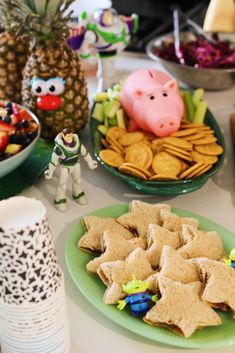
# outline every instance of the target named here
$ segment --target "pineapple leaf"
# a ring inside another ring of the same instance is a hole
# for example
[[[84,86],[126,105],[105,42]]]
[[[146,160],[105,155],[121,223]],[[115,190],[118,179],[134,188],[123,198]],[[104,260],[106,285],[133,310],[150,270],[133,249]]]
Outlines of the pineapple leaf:
[[[10,14],[12,23],[19,23],[17,34],[28,34],[35,42],[37,41],[42,43],[48,41],[62,40],[67,38],[69,34],[68,22],[71,20],[72,11],[69,12],[69,6],[76,0],[0,0],[0,4],[2,2],[7,3],[10,10]]]
[[[58,11],[61,7],[64,1],[62,0],[48,0],[46,11],[48,15],[53,15],[58,12]]]
[[[44,16],[45,15],[47,6],[48,0],[34,0],[35,7],[36,11],[35,12],[41,16]]]

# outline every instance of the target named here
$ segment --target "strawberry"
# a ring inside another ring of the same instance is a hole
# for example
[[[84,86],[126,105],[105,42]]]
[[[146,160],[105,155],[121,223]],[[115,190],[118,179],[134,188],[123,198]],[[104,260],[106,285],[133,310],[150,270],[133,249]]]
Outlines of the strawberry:
[[[32,116],[30,115],[26,109],[22,109],[21,108],[20,113],[21,120],[32,120]]]
[[[16,103],[12,103],[12,108],[14,116],[18,119],[19,122],[21,119],[20,111],[17,104]]]
[[[5,122],[1,120],[0,121],[0,131],[3,132],[13,132],[15,129],[16,128],[12,125]]]
[[[4,152],[8,144],[9,138],[8,134],[6,133],[8,132],[4,132],[0,131],[0,152]]]

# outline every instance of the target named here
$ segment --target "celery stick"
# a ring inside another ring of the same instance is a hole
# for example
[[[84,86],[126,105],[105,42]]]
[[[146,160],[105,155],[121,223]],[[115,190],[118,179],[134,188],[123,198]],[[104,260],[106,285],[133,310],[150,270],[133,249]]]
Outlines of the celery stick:
[[[96,103],[91,116],[95,119],[101,122],[105,121],[104,120],[104,116],[103,105],[100,103]]]
[[[96,102],[100,102],[104,101],[108,99],[108,95],[107,92],[98,92],[100,93],[96,93],[96,94],[94,98],[94,99]]]
[[[195,90],[193,94],[193,99],[194,107],[196,108],[198,104],[202,99],[204,94],[204,90],[203,88],[199,88]]]
[[[114,100],[110,102],[109,103],[106,108],[105,111],[105,116],[109,117],[110,118],[114,118],[117,111],[120,107],[120,102],[116,101],[118,100]]]
[[[116,115],[118,126],[122,128],[126,129],[125,118],[124,110],[121,108],[122,109],[118,109]]]
[[[194,116],[195,110],[193,102],[191,93],[189,91],[185,91],[184,94],[184,101],[187,113],[187,117],[189,121],[193,121],[192,120]]]
[[[112,126],[117,126],[118,125],[117,118],[113,117],[115,118],[110,118],[109,121],[109,125]]]
[[[113,86],[113,90],[116,91],[120,92],[121,88],[121,85],[120,84],[116,84]]]
[[[193,123],[198,124],[200,124],[204,122],[204,120],[208,105],[207,102],[202,100],[202,101],[199,102],[197,106],[195,114],[193,119]]]
[[[106,135],[108,131],[108,127],[107,129],[104,125],[98,125],[97,130],[103,134],[104,135]]]
[[[104,118],[104,124],[107,129],[109,128],[109,119],[106,115]]]

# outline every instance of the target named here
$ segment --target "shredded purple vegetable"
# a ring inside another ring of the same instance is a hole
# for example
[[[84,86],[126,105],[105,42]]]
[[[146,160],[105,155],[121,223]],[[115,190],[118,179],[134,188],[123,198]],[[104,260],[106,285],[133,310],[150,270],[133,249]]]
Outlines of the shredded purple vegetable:
[[[195,67],[196,68],[235,68],[235,49],[229,41],[221,41],[217,36],[216,40],[216,44],[212,44],[202,37],[198,37],[196,40],[192,40],[186,43],[181,42],[180,46],[186,65]],[[179,61],[175,54],[175,50],[173,40],[169,40],[162,43],[160,48],[154,47],[153,51],[155,55],[163,59],[174,62],[178,63]]]

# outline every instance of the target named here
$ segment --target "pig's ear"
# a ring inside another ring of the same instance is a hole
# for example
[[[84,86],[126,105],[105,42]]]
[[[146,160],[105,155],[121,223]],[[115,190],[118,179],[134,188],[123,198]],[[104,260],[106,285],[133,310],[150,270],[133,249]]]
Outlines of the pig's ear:
[[[138,99],[142,97],[144,93],[143,90],[139,89],[136,89],[134,92],[134,96],[137,100]]]
[[[172,89],[176,91],[178,90],[178,88],[177,81],[175,80],[171,80],[167,82],[166,82],[164,86],[166,88]]]

